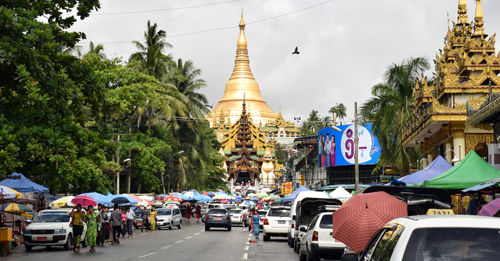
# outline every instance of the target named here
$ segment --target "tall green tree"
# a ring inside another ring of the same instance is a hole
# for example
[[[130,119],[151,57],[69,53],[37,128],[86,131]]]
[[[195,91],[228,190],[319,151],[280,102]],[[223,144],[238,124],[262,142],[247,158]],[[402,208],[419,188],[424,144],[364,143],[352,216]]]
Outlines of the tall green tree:
[[[96,45],[91,41],[90,40],[89,47],[89,51],[85,54],[88,55],[95,55],[101,59],[101,60],[106,59],[106,56],[104,52],[104,47],[102,44],[98,44]]]
[[[415,79],[424,71],[431,67],[425,57],[418,57],[405,60],[400,64],[393,64],[389,66],[384,74],[384,82],[373,86],[371,92],[373,97],[363,104],[361,108],[361,114],[364,121],[372,123],[372,128],[373,134],[377,137],[382,149],[380,160],[382,164],[390,164],[398,168],[402,175],[409,173],[409,164],[416,159],[419,154],[418,150],[414,148],[407,148],[403,147],[403,129],[404,123],[410,121],[412,113],[411,108],[407,105],[412,103],[412,90]]]
[[[330,108],[329,113],[332,113],[334,121],[336,121],[337,116],[339,118],[340,126],[342,123],[343,119],[347,116],[346,112],[346,108],[344,104],[342,103],[337,103],[335,106]]]

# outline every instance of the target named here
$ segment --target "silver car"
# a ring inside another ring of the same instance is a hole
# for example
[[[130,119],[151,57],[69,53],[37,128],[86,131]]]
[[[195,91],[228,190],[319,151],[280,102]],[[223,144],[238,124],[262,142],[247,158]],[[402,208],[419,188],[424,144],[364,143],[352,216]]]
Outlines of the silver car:
[[[160,231],[162,228],[166,228],[173,229],[171,228],[176,227],[179,229],[183,228],[182,227],[182,216],[179,208],[177,207],[172,207],[168,208],[161,208],[156,210],[157,214],[156,219],[157,217],[156,225]]]

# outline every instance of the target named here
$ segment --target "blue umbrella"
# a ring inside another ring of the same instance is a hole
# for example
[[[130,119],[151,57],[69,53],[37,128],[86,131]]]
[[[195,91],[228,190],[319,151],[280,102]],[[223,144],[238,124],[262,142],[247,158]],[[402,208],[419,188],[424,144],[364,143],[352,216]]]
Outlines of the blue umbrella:
[[[221,192],[216,192],[216,194],[227,194],[227,193],[223,191]]]
[[[209,193],[206,195],[211,196],[217,195],[216,194],[212,192],[208,192]]]
[[[90,197],[96,201],[96,202],[101,204],[107,207],[112,207],[113,205],[110,200],[109,197],[106,196],[96,192],[93,192],[89,193],[84,193],[77,196],[86,196]]]
[[[235,199],[236,201],[243,200],[241,197],[236,197]]]
[[[184,200],[190,200],[190,198],[184,195],[180,194],[179,194],[175,196]]]
[[[255,200],[255,201],[259,199],[256,197],[252,197],[251,200]]]

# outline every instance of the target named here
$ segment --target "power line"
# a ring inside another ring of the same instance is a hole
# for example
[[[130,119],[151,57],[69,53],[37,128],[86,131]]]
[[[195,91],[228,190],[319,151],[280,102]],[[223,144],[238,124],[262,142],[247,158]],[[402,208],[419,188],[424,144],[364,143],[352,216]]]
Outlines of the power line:
[[[247,25],[255,24],[258,23],[278,18],[288,15],[292,14],[306,10],[325,4],[332,1],[333,0],[327,0],[318,4],[307,7],[290,12],[279,15],[272,17],[259,20],[251,22],[248,22]],[[208,29],[189,33],[179,34],[168,36],[165,38],[172,38],[186,36],[214,31],[222,30],[231,29],[238,27],[239,26],[227,26],[225,27],[221,27]],[[101,42],[99,43],[106,44],[126,43],[130,43],[134,41],[135,40],[127,40],[129,41],[123,41],[105,42]],[[88,41],[83,41],[86,42]]]
[[[96,13],[90,14],[94,16],[117,15],[129,14],[146,13],[158,12],[169,11],[195,8],[208,6],[222,4],[234,2],[239,2],[243,0],[230,0],[232,1],[219,2],[200,5],[183,7],[171,8],[159,9],[155,10],[135,11],[124,12],[106,13]],[[75,14],[63,14],[66,16],[73,15],[77,15]]]

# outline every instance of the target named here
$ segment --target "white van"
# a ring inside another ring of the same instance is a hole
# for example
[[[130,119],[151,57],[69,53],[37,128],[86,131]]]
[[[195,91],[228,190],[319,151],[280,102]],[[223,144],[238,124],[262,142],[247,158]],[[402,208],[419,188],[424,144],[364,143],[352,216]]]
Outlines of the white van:
[[[328,194],[324,192],[312,191],[305,191],[298,193],[292,203],[290,209],[290,221],[288,227],[288,244],[290,247],[294,247],[295,240],[293,231],[295,230],[296,217],[297,205],[302,199],[307,198],[312,198],[327,199],[331,198]]]

